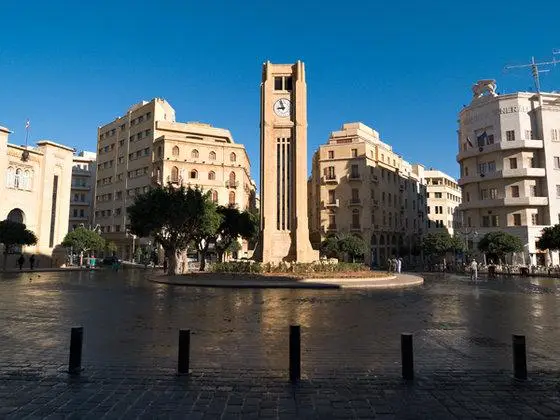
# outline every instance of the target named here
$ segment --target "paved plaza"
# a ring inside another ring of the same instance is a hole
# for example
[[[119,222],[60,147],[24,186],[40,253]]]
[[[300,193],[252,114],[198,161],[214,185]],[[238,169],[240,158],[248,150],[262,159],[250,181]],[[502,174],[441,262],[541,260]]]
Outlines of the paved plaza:
[[[190,288],[147,282],[144,270],[128,270],[121,274],[108,271],[5,274],[0,279],[0,418],[210,418],[560,418],[559,374],[560,281],[552,279],[501,279],[472,283],[466,277],[428,275],[423,286],[397,290],[323,290]],[[302,382],[294,387],[288,383],[288,325],[299,324],[302,330]],[[512,333],[526,334],[530,380],[522,383],[511,379],[511,337]],[[79,325],[85,328],[83,372],[78,378],[66,374],[70,328]],[[416,379],[408,384],[400,378],[400,332],[414,332]],[[191,377],[176,376],[178,329],[191,329]]]

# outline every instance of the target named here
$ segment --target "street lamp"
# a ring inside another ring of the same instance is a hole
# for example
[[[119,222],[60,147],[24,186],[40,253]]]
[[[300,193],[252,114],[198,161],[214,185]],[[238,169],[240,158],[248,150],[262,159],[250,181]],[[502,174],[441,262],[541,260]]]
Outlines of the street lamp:
[[[127,229],[126,232],[126,237],[132,236],[132,248],[131,259],[134,263],[135,249],[135,241],[137,236],[136,235],[131,233],[129,229]]]

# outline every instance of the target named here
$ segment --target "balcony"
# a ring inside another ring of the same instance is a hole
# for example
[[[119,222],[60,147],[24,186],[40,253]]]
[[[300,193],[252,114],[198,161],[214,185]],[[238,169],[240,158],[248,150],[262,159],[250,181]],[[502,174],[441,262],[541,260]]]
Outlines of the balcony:
[[[372,205],[374,208],[378,208],[379,206],[379,201],[376,199],[372,199],[371,202],[372,200]]]
[[[377,183],[378,183],[378,177],[379,176],[375,175],[372,174],[370,178],[372,182]]]
[[[548,197],[498,197],[494,199],[476,200],[468,202],[463,202],[456,208],[460,211],[469,209],[484,208],[492,208],[508,206],[518,207],[539,206],[548,206]]]
[[[82,184],[71,184],[71,190],[75,190],[86,191],[90,190],[92,188],[90,185]]]
[[[348,180],[351,181],[362,181],[362,179],[361,174],[357,173],[352,173],[348,175]]]
[[[239,186],[239,182],[238,181],[228,180],[225,183],[226,188],[231,188],[235,189],[236,188]]]
[[[84,215],[85,216],[76,216],[70,215],[69,218],[69,220],[74,221],[86,221],[88,220],[88,216]]]
[[[75,206],[90,206],[90,201],[79,201],[71,200],[70,203],[70,205]]]
[[[485,174],[478,174],[461,177],[457,183],[461,186],[475,182],[481,182],[504,178],[513,178],[518,177],[522,178],[531,177],[546,177],[546,168],[519,168],[517,169],[506,169],[498,171],[483,173]]]
[[[73,166],[72,171],[72,175],[90,176],[92,175],[91,171],[87,169],[75,168]]]
[[[321,180],[322,184],[338,184],[338,179],[333,175],[329,175],[321,177]]]
[[[361,230],[361,226],[359,225],[351,225],[350,230],[352,232],[360,232]]]
[[[362,206],[362,203],[361,199],[357,198],[353,198],[353,199],[348,200],[347,205],[351,207],[354,206]]]
[[[324,201],[322,202],[323,206],[323,208],[338,208],[339,206],[339,199],[334,199],[336,200]]]
[[[468,158],[505,150],[524,149],[543,149],[543,140],[517,140],[515,141],[504,141],[480,147],[476,146],[465,151],[459,152],[456,156],[456,160],[459,161]]]

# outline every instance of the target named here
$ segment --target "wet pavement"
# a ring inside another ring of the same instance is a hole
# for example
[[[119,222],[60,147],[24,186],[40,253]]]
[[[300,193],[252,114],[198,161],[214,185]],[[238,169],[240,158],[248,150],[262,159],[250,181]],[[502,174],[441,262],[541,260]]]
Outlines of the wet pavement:
[[[560,417],[557,381],[560,363],[560,280],[508,278],[473,283],[463,276],[426,276],[425,285],[399,290],[317,290],[188,288],[147,282],[141,269],[117,273],[108,271],[63,273],[5,274],[0,279],[0,417],[31,418],[51,415],[102,418],[173,416],[180,418],[292,418],[296,417],[401,418],[531,418]],[[294,388],[287,383],[288,349],[288,325],[299,324],[302,330],[302,383]],[[79,324],[85,328],[83,363],[85,369],[79,379],[69,379],[66,373],[70,328]],[[530,381],[521,384],[511,379],[511,337],[513,333],[526,335]],[[411,385],[400,380],[400,332],[414,332],[416,379]],[[178,329],[191,329],[191,378],[179,378],[174,375],[177,356]]]

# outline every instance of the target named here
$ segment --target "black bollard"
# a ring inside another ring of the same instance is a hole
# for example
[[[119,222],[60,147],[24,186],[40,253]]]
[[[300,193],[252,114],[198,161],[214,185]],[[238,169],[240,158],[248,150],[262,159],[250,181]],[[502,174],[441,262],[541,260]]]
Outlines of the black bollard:
[[[189,374],[189,368],[190,346],[190,330],[180,330],[179,333],[178,363],[178,374]]]
[[[70,351],[69,360],[69,367],[68,372],[71,374],[78,374],[82,371],[81,365],[82,355],[83,333],[83,327],[72,327],[71,330]]]
[[[512,335],[513,357],[513,365],[514,375],[515,379],[526,380],[527,378],[527,371],[526,350],[525,335]]]
[[[301,357],[300,334],[300,325],[290,325],[289,348],[289,375],[291,383],[296,383],[300,380],[301,376]]]
[[[402,373],[403,379],[410,380],[414,379],[414,372],[413,349],[413,335],[409,333],[401,333],[401,346],[402,368]]]

